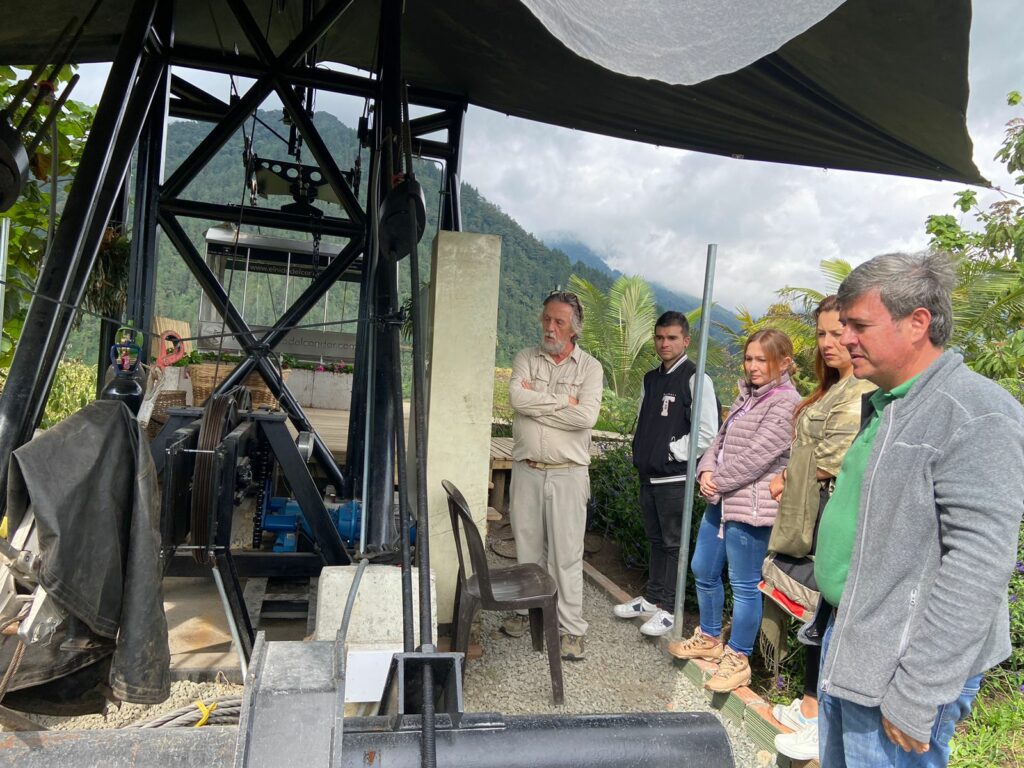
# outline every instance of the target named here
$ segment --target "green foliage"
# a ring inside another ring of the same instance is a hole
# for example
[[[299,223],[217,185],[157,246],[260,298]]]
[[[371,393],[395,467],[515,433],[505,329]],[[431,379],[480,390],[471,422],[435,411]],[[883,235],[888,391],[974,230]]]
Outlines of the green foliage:
[[[602,428],[628,432],[635,418],[637,404],[644,374],[661,363],[654,350],[653,335],[658,312],[652,288],[640,277],[620,275],[607,291],[574,273],[568,285],[579,297],[584,310],[585,321],[580,344],[602,364],[607,385],[604,403],[609,404],[609,392],[616,398],[607,408],[602,407]],[[709,338],[707,354],[707,372],[713,377],[729,363],[729,353],[717,339]],[[686,314],[694,342],[698,338],[701,310],[700,306]],[[733,333],[727,324],[716,323],[728,336]],[[696,359],[696,347],[690,346],[690,357]]]
[[[954,206],[961,214],[969,214],[974,222],[969,226],[949,214],[929,216],[925,225],[933,246],[948,251],[956,260],[958,284],[953,296],[955,321],[953,342],[963,353],[967,364],[974,370],[997,381],[1024,403],[1024,338],[1017,332],[1024,324],[1024,208],[1018,200],[1001,199],[982,209],[973,190],[965,190],[956,194]],[[1003,142],[995,157],[1006,165],[1008,172],[1017,174],[1015,183],[1024,187],[1024,118],[1014,118],[1008,122]],[[1020,106],[1020,93],[1015,91],[1006,98],[1009,106]]]
[[[638,398],[620,397],[612,390],[605,387],[603,394],[599,417],[594,429],[618,433],[624,436],[631,434],[636,422],[638,410]]]
[[[1024,693],[1021,689],[1024,676],[1010,676],[997,671],[993,676],[990,672],[975,702],[970,718],[959,726],[951,742],[950,768],[992,768],[996,766],[1019,766],[1024,764]]]
[[[622,556],[627,565],[646,567],[649,560],[649,547],[643,525],[639,504],[639,477],[632,463],[631,446],[624,442],[607,443],[601,455],[592,460],[590,467],[591,494],[595,505],[597,525],[604,529],[619,545]]]
[[[125,310],[130,266],[130,239],[109,228],[100,246],[83,302],[86,310],[109,318],[121,318]],[[80,312],[76,317],[76,325],[81,323],[83,316]]]
[[[96,367],[75,361],[62,361],[58,366],[52,388],[44,412],[40,428],[45,429],[53,426],[82,408],[95,399],[96,383]],[[7,376],[7,369],[0,369],[0,392],[2,392]]]
[[[581,345],[601,363],[610,389],[619,397],[636,399],[645,373],[657,363],[653,345],[653,334],[656,310],[653,294],[647,283],[640,276],[620,276],[606,293],[582,277],[574,274],[570,277],[569,286],[578,296],[583,307],[585,320],[581,336]]]
[[[496,368],[494,378],[492,424],[492,437],[512,437],[512,421],[514,414],[509,401],[509,386],[512,370],[511,368]]]
[[[596,512],[596,523],[618,543],[625,562],[629,566],[646,567],[649,561],[649,545],[643,525],[639,499],[640,489],[639,477],[632,463],[631,443],[623,441],[601,442],[602,454],[592,460],[589,470],[592,496]],[[706,506],[705,501],[695,493],[691,526],[691,547]],[[692,579],[688,579],[688,590],[693,591]]]
[[[56,172],[58,181],[74,173],[77,168],[94,112],[94,108],[68,99],[57,122],[56,159],[52,156],[54,147],[48,135],[30,159],[31,175],[21,197],[11,208],[0,216],[12,220],[7,283],[3,288],[5,297],[0,340],[0,367],[9,365],[22,328],[45,249],[50,220],[52,171]],[[19,80],[27,76],[28,72],[4,66],[0,70],[0,105],[7,106],[19,84]],[[44,105],[30,120],[25,132],[33,138],[51,109]],[[64,67],[54,80],[58,91],[72,76],[74,67]],[[20,120],[27,107],[27,100],[11,116]]]
[[[58,367],[53,386],[51,390],[40,427],[44,429],[51,427],[79,410],[95,399],[96,381],[96,367],[73,361],[63,361]]]

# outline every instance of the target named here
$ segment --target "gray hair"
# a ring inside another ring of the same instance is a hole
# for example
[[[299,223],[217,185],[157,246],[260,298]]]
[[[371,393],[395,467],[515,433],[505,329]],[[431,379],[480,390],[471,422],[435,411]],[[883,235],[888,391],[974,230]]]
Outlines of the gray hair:
[[[575,293],[566,291],[554,290],[545,299],[542,306],[546,307],[550,302],[557,302],[567,304],[571,309],[571,322],[574,335],[574,340],[578,337],[582,330],[583,324],[583,310],[582,305]],[[539,316],[543,318],[543,310]]]
[[[949,255],[938,250],[915,254],[894,253],[877,256],[855,268],[839,286],[836,296],[841,307],[847,306],[866,293],[877,289],[881,301],[893,318],[898,320],[906,317],[921,306],[932,314],[928,337],[934,346],[943,347],[951,338],[953,327],[953,316],[951,295],[956,283],[955,269]]]

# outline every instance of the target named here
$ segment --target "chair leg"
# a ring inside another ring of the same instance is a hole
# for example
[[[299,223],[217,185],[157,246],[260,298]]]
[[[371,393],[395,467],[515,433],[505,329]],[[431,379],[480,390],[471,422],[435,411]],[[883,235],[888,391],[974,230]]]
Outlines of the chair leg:
[[[459,609],[459,617],[454,640],[453,650],[464,654],[468,654],[469,645],[472,623],[477,612],[478,604],[477,600],[468,594],[463,594],[461,600],[462,604]]]
[[[459,623],[459,617],[461,609],[462,596],[461,577],[462,575],[460,571],[456,580],[452,618],[451,625],[451,650],[456,651],[456,640],[457,630]]]
[[[542,608],[530,608],[529,613],[531,637],[534,651],[543,651],[544,647],[544,614]]]
[[[560,705],[564,703],[564,694],[559,634],[556,602],[553,601],[542,609],[545,636],[547,645],[549,666],[551,679],[554,703]]]

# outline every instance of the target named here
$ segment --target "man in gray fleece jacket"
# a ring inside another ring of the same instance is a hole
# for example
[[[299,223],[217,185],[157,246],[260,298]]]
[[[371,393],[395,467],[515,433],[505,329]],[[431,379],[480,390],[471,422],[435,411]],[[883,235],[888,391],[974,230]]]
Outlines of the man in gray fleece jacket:
[[[837,291],[845,327],[841,341],[850,351],[856,376],[878,384],[879,390],[865,400],[863,428],[844,459],[833,496],[821,517],[815,573],[824,601],[819,618],[826,619],[819,687],[821,708],[820,751],[822,768],[901,766],[946,766],[954,723],[968,713],[984,672],[1011,654],[1006,586],[1015,563],[1018,531],[1024,509],[1024,409],[1003,389],[967,368],[959,354],[943,350],[952,332],[951,292],[956,278],[948,256],[933,253],[924,255],[895,254],[877,257],[855,269]]]

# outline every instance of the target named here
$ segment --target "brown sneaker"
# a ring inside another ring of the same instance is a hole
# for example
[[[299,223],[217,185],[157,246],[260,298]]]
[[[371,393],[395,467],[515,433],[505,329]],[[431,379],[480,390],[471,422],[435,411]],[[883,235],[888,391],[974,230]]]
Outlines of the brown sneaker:
[[[697,626],[692,637],[688,639],[670,642],[668,646],[669,653],[678,659],[693,659],[698,658],[710,661],[717,661],[723,657],[723,646],[720,640],[707,636]]]
[[[530,624],[528,615],[522,615],[515,613],[501,624],[501,631],[510,637],[517,638],[522,637],[529,629]]]
[[[749,684],[751,677],[751,671],[747,657],[736,652],[731,648],[726,648],[719,664],[718,669],[713,676],[706,681],[704,687],[714,692],[729,692],[741,686]]]
[[[582,660],[585,658],[584,637],[567,634],[563,634],[560,638],[560,650],[563,659],[574,661]]]

